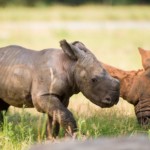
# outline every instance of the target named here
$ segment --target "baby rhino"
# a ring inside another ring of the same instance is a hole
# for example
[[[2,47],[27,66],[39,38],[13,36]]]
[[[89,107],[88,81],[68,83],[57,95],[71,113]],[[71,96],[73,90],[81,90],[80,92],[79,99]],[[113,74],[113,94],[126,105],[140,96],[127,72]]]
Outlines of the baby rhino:
[[[110,76],[102,66],[100,62],[96,58],[81,42],[74,42],[70,45],[66,40],[62,40],[60,43],[62,50],[54,49],[45,49],[40,51],[36,51],[28,49],[18,46],[9,46],[0,48],[0,111],[7,110],[9,106],[22,107],[34,107],[40,112],[48,114],[47,129],[47,135],[49,138],[57,136],[59,129],[60,124],[65,130],[71,134],[76,130],[77,126],[74,118],[71,112],[67,108],[69,102],[69,98],[74,94],[82,92],[85,97],[95,104],[101,107],[110,107],[117,103],[119,98],[119,93],[120,85],[118,80]]]
[[[106,64],[103,64],[103,65],[112,76],[120,80],[120,95],[123,99],[127,100],[130,104],[133,104],[135,109],[135,113],[137,117],[138,122],[143,126],[148,126],[150,123],[150,51],[147,51],[141,48],[139,48],[139,51],[141,55],[142,61],[143,69],[128,71],[122,70]]]

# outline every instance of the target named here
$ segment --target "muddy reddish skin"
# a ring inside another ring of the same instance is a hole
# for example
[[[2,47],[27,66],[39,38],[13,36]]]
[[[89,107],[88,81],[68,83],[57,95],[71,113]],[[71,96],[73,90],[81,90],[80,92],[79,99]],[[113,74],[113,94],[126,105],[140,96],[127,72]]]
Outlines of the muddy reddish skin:
[[[135,71],[126,71],[110,66],[106,64],[103,64],[104,67],[111,75],[112,76],[120,80],[120,96],[121,97],[129,102],[129,103],[134,105],[135,107],[135,111],[138,121],[141,125],[146,125],[150,123],[150,51],[145,51],[144,49],[140,48],[139,47],[139,51],[141,55],[142,60],[142,64],[144,69],[142,69]]]
[[[59,42],[62,50],[54,49],[47,49],[39,51],[35,51],[18,46],[9,46],[0,48],[0,111],[7,110],[9,106],[22,107],[34,107],[40,112],[48,114],[47,129],[47,136],[50,138],[57,135],[59,131],[59,124],[72,134],[77,128],[75,120],[71,112],[67,108],[69,102],[69,98],[74,94],[81,92],[92,102],[97,105],[101,107],[110,107],[117,103],[119,98],[119,81],[109,75],[102,66],[100,62],[96,58],[81,42],[75,42],[70,44],[65,40]]]

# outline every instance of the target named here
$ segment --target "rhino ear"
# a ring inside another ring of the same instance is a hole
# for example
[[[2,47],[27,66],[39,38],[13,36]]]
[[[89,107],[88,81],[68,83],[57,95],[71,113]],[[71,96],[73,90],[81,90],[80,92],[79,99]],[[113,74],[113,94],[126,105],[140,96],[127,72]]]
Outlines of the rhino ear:
[[[145,70],[150,67],[150,51],[145,50],[142,48],[138,48],[139,50],[139,52],[141,56],[142,61],[142,65]]]
[[[140,54],[142,58],[146,55],[146,51],[142,48],[139,47],[138,49]]]
[[[84,54],[85,56],[84,52],[85,53],[84,51],[80,49],[76,46],[73,44],[69,44],[66,40],[62,40],[61,42],[60,40],[60,46],[64,52],[64,53],[68,55],[71,59],[76,60],[83,56]]]

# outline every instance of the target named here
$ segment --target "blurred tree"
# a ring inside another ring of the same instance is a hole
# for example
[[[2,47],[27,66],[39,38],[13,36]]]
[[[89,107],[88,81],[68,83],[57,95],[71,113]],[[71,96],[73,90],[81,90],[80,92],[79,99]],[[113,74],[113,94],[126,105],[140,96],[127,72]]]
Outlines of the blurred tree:
[[[134,4],[138,4],[138,1],[140,0],[103,0],[103,4],[116,5],[121,5]]]
[[[9,1],[4,0],[0,0],[0,6],[6,6],[8,2]]]
[[[25,5],[28,6],[33,6],[31,7],[38,5],[39,4],[46,3],[46,0],[23,0],[25,1]]]
[[[33,6],[35,6],[39,4],[42,4],[49,5],[54,3],[58,3],[70,5],[78,5],[86,3],[94,3],[98,4],[113,5],[120,5],[137,4],[150,4],[150,0],[0,0],[0,6],[15,5]]]
[[[141,3],[146,4],[150,4],[150,0],[139,0],[140,2]]]

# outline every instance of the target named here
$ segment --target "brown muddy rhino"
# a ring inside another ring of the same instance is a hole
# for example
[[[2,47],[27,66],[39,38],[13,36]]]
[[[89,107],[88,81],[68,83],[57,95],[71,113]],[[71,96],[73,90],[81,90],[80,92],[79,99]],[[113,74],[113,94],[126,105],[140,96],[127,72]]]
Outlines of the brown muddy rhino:
[[[104,68],[114,77],[120,80],[120,96],[124,99],[128,101],[129,103],[134,105],[135,107],[135,113],[137,117],[138,122],[142,125],[146,125],[150,123],[150,51],[146,51],[141,48],[139,48],[139,51],[141,55],[142,60],[142,64],[144,69],[142,69],[135,71],[126,71],[110,66],[106,64],[103,64]]]
[[[102,66],[100,62],[96,58],[82,43],[78,42],[74,42],[71,44],[64,40],[63,39],[60,43],[62,50],[54,49],[45,49],[40,51],[36,51],[28,49],[18,46],[9,46],[0,48],[0,111],[7,110],[9,106],[21,107],[25,107],[30,108],[34,107],[40,112],[48,114],[47,129],[47,137],[49,138],[57,136],[59,129],[60,124],[65,130],[71,134],[77,129],[76,122],[71,112],[67,108],[69,102],[69,98],[74,94],[82,92],[85,97],[95,104],[101,107],[110,107],[117,103],[119,98],[119,93],[120,85],[118,80],[110,76]]]

